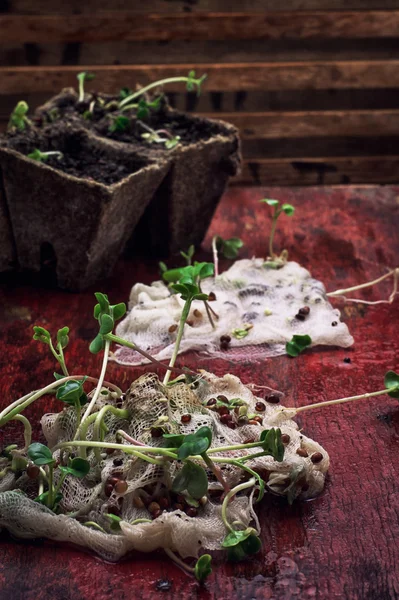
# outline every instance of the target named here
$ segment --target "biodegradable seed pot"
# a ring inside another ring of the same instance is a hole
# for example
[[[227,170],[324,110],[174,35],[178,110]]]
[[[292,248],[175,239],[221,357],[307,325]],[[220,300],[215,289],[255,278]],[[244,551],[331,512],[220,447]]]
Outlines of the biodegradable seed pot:
[[[3,174],[3,188],[9,209],[19,265],[23,269],[40,271],[46,262],[51,262],[56,272],[58,285],[63,288],[77,290],[84,288],[110,273],[126,242],[168,170],[168,162],[159,160],[157,164],[131,150],[125,149],[109,140],[99,140],[88,131],[59,126],[41,131],[31,130],[25,134],[18,134],[8,138],[7,145],[0,148],[0,163]],[[44,154],[54,152],[46,156],[46,163],[27,157],[38,147]]]
[[[12,270],[15,264],[15,251],[10,220],[2,181],[2,173],[0,168],[0,272]]]

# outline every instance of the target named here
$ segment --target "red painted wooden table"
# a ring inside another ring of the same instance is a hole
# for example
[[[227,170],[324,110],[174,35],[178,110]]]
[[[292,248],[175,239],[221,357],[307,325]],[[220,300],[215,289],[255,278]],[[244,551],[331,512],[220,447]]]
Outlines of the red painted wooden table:
[[[204,589],[190,579],[160,553],[155,556],[136,555],[118,564],[108,564],[81,550],[46,541],[14,541],[4,531],[0,536],[0,600],[92,600],[146,598],[221,600],[239,599],[316,599],[385,600],[399,598],[399,403],[384,395],[373,400],[304,413],[299,422],[307,434],[325,446],[331,456],[331,468],[324,493],[314,501],[288,506],[284,500],[268,497],[259,511],[262,528],[263,553],[244,563],[232,566],[220,560]],[[225,195],[214,218],[201,257],[209,260],[211,235],[241,236],[246,243],[242,256],[264,255],[270,223],[269,209],[257,203],[261,197],[275,197],[295,205],[298,210],[292,219],[282,217],[275,247],[288,248],[291,256],[324,282],[329,291],[362,282],[384,273],[386,266],[399,266],[399,187],[338,187],[334,188],[232,189]],[[114,302],[126,301],[131,285],[137,281],[149,282],[158,276],[157,261],[131,259],[120,261],[113,277],[91,291],[75,294],[22,285],[8,277],[0,286],[0,401],[2,406],[51,380],[54,364],[45,347],[31,341],[32,326],[39,323],[53,331],[66,324],[72,331],[68,357],[69,368],[95,374],[102,357],[90,355],[87,347],[97,328],[92,315],[93,291],[105,291]],[[352,349],[314,349],[294,359],[283,356],[258,363],[243,362],[239,365],[200,359],[195,355],[184,357],[184,364],[210,369],[221,375],[228,370],[240,376],[244,382],[255,382],[285,391],[287,404],[299,405],[380,389],[387,369],[399,370],[399,296],[394,304],[373,306],[335,301],[356,340]],[[126,368],[111,363],[106,377],[125,388],[144,368]],[[32,405],[26,414],[37,421],[43,412],[61,408],[50,398]],[[389,283],[362,292],[365,299],[376,300],[389,297]],[[0,443],[10,443],[22,432],[18,429],[4,428]],[[158,591],[158,581],[168,579],[170,591]]]

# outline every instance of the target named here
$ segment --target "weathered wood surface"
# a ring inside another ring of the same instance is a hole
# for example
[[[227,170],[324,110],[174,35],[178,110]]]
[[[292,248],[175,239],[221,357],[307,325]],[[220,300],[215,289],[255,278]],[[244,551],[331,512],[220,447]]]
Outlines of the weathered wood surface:
[[[267,498],[260,511],[264,552],[250,561],[232,566],[219,562],[203,591],[160,554],[154,557],[136,556],[116,565],[105,563],[79,550],[46,541],[16,542],[3,533],[0,537],[0,600],[99,600],[118,599],[241,600],[395,600],[399,598],[399,459],[399,406],[397,401],[384,396],[373,400],[306,414],[299,421],[306,434],[320,442],[332,457],[327,487],[320,498],[290,507],[276,498]],[[270,223],[269,209],[258,204],[261,197],[271,197],[295,204],[298,211],[292,219],[282,218],[276,238],[276,247],[289,249],[290,255],[324,281],[328,291],[359,283],[382,274],[387,266],[397,266],[399,253],[399,187],[276,188],[231,189],[225,196],[215,216],[200,256],[208,260],[211,235],[241,236],[245,242],[243,256],[263,255]],[[71,369],[96,373],[102,358],[88,354],[88,344],[97,329],[92,316],[93,292],[100,288],[116,301],[127,300],[130,287],[135,281],[151,282],[157,275],[157,261],[133,260],[119,262],[113,277],[95,289],[76,295],[19,284],[13,279],[0,286],[0,394],[1,406],[51,380],[54,365],[45,348],[31,341],[31,327],[38,323],[53,330],[67,324],[72,330],[68,361]],[[381,388],[385,370],[399,370],[399,297],[393,305],[366,306],[362,304],[336,302],[356,341],[353,349],[316,349],[293,359],[283,356],[255,364],[250,361],[234,364],[188,356],[182,362],[193,367],[209,368],[220,375],[230,370],[244,380],[284,390],[287,405],[300,405]],[[143,368],[123,368],[111,363],[107,377],[125,387]],[[52,398],[33,405],[28,415],[38,420],[43,412],[60,408]],[[374,301],[388,296],[389,285],[363,292],[364,298]],[[18,427],[5,429],[2,443],[9,443],[22,433]],[[156,591],[158,579],[170,579],[171,589],[167,592]]]
[[[143,85],[162,78],[175,77],[188,73],[192,69],[196,70],[197,75],[204,73],[208,74],[207,90],[221,92],[228,91],[281,90],[385,88],[399,88],[399,59],[386,60],[332,61],[317,62],[255,63],[215,64],[135,65],[96,65],[97,85],[105,92],[114,92],[124,86],[134,86],[137,82]],[[76,74],[83,70],[90,70],[90,66],[76,66],[14,67],[0,67],[0,94],[36,93],[41,92],[57,93],[61,88],[76,85]],[[171,92],[180,91],[182,84],[172,83],[168,88]]]
[[[121,40],[128,41],[211,40],[267,40],[292,39],[377,38],[397,36],[399,29],[399,11],[379,11],[346,11],[262,12],[210,13],[144,14],[138,15],[133,12],[101,12],[90,16],[84,15],[0,15],[0,37],[2,43],[23,42],[41,43],[58,42],[97,42]]]

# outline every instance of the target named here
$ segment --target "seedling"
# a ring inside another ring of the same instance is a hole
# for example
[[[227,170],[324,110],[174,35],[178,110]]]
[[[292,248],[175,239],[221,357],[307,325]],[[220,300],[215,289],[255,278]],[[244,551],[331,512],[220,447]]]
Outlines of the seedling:
[[[203,583],[209,576],[212,572],[211,564],[212,560],[211,556],[208,554],[203,554],[197,561],[194,569],[194,573],[195,577],[199,583]]]
[[[195,252],[195,249],[194,245],[190,245],[190,246],[187,251],[188,252],[181,251],[180,254],[186,261],[187,262],[187,266],[191,266],[193,257]],[[166,267],[165,272],[167,269]]]
[[[36,148],[33,152],[27,155],[30,159],[40,162],[45,162],[52,156],[53,156],[59,160],[63,160],[63,153],[58,151],[54,151],[42,152],[38,149]]]
[[[141,134],[142,139],[146,140],[150,144],[154,143],[159,144],[164,144],[166,149],[172,149],[178,144],[180,140],[180,136],[174,136],[168,131],[166,129],[154,130],[150,127],[141,121],[137,119],[137,123],[143,127],[147,131]]]
[[[268,205],[274,208],[274,212],[272,218],[272,224],[269,241],[269,252],[268,263],[267,263],[270,268],[278,268],[282,266],[286,260],[280,256],[281,257],[277,257],[274,252],[273,247],[275,233],[278,219],[281,214],[284,213],[289,216],[292,216],[295,211],[295,207],[289,204],[284,204],[280,205],[279,201],[274,199],[263,199],[259,201]]]
[[[93,73],[85,72],[81,72],[77,74],[78,84],[79,93],[78,102],[83,102],[85,98],[85,94],[84,87],[86,81],[90,81],[94,79],[95,75]]]
[[[218,252],[222,252],[222,254],[225,258],[233,260],[237,258],[239,250],[244,244],[240,238],[234,237],[228,239],[224,239],[220,236],[213,236],[212,243],[212,247],[215,270],[215,277],[219,276],[218,275]]]
[[[290,341],[286,343],[286,351],[288,355],[292,357],[296,357],[308,347],[311,345],[312,341],[309,335],[294,335]]]
[[[197,93],[199,96],[201,89],[201,85],[206,78],[205,74],[198,78],[196,78],[195,70],[189,71],[188,77],[174,77],[168,78],[154,82],[142,88],[121,100],[118,107],[121,109],[153,89],[162,87],[171,83],[186,83],[188,92],[197,89]]]
[[[247,323],[242,325],[242,327],[233,329],[231,333],[232,336],[239,340],[243,339],[248,336],[249,332],[253,328],[253,324],[249,323]]]
[[[27,114],[29,110],[28,104],[24,101],[19,101],[11,114],[8,125],[7,129],[10,130],[12,129],[25,130],[27,126],[31,126],[31,121],[28,119]]]
[[[117,115],[119,116],[112,117],[112,121],[109,127],[109,132],[113,133],[118,132],[122,132],[127,131],[130,127],[130,120],[129,118],[122,115]]]
[[[57,331],[56,342],[56,346],[54,346],[49,331],[40,326],[34,326],[33,329],[34,332],[33,339],[48,345],[52,354],[60,365],[64,376],[68,377],[69,375],[65,362],[64,354],[64,350],[67,346],[69,342],[69,327],[63,327]],[[56,378],[61,377],[56,374]]]

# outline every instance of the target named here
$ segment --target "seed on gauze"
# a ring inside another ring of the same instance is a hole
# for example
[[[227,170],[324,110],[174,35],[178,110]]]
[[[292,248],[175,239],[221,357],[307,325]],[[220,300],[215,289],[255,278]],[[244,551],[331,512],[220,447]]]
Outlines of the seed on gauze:
[[[127,482],[123,480],[119,480],[118,483],[115,484],[114,489],[117,494],[123,494],[127,491],[128,487],[128,486]]]
[[[307,458],[309,456],[307,452],[304,448],[298,448],[296,451],[296,453],[300,456],[304,458]]]
[[[190,423],[191,419],[192,418],[190,414],[185,414],[181,416],[181,422],[182,424],[186,424]]]
[[[134,496],[133,501],[133,506],[134,504],[135,508],[142,509],[146,506],[145,505],[141,497],[139,496]]]
[[[257,402],[255,406],[255,410],[258,412],[264,412],[266,409],[266,405],[262,402]]]
[[[207,406],[212,406],[216,405],[216,399],[214,398],[210,398],[207,402]]]
[[[209,302],[214,301],[216,301],[216,294],[214,292],[210,292],[208,296],[208,300]]]
[[[168,330],[169,333],[173,333],[174,332],[178,329],[178,325],[176,324],[174,324],[170,326]]]
[[[266,399],[267,402],[274,404],[276,404],[280,402],[280,396],[276,394],[270,394]]]
[[[282,434],[281,436],[281,440],[283,444],[287,445],[290,441],[290,436],[287,434]]]
[[[36,465],[29,465],[26,470],[26,472],[27,476],[31,479],[35,479],[39,476],[40,470],[40,468]]]
[[[321,454],[323,453],[317,452],[311,455],[311,459],[312,463],[316,464],[322,461],[323,459],[323,455]]]
[[[199,318],[199,320],[203,316],[201,311],[197,309],[196,308],[193,312],[194,317]]]
[[[148,511],[153,514],[154,513],[160,510],[161,507],[160,506],[157,502],[151,502],[148,507]]]

